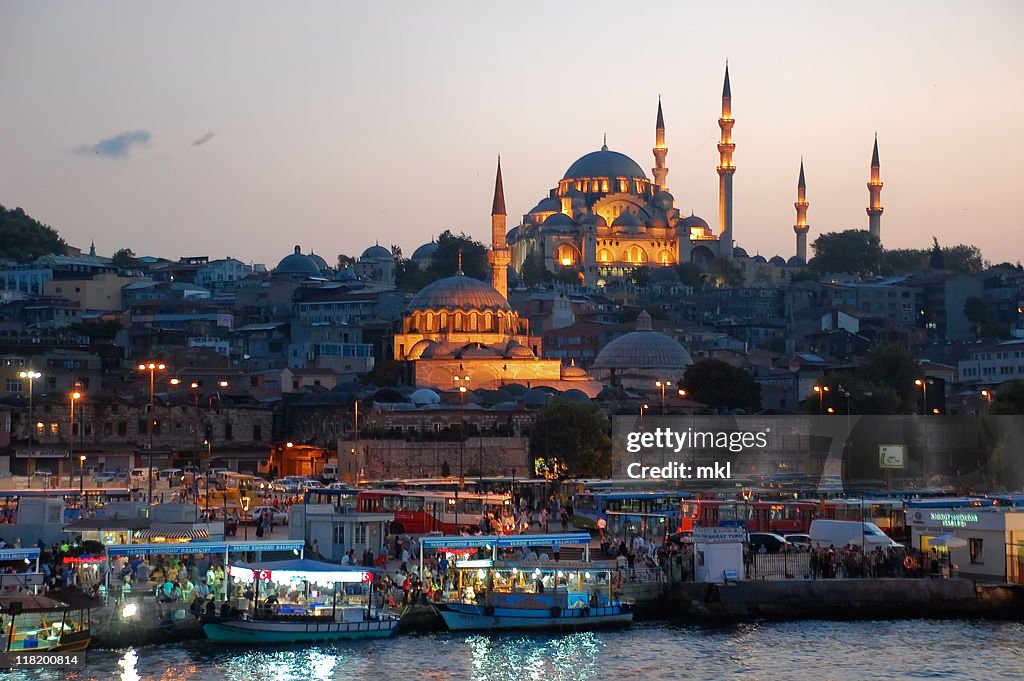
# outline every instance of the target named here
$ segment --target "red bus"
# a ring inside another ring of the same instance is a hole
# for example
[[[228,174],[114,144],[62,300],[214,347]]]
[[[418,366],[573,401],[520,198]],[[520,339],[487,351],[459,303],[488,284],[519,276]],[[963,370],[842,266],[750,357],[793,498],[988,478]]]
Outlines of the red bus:
[[[486,514],[493,514],[496,518],[512,511],[509,495],[485,494],[439,490],[409,490],[371,489],[358,491],[357,508],[359,512],[394,513],[394,520],[391,527],[393,533],[422,534],[437,531],[447,534],[455,534],[464,529],[473,530],[479,528],[482,517]]]
[[[749,532],[800,533],[807,533],[818,509],[818,504],[808,501],[757,501],[703,499],[694,501],[686,500],[681,502],[682,517],[692,517],[692,524],[704,527],[716,527],[724,524],[742,524]]]

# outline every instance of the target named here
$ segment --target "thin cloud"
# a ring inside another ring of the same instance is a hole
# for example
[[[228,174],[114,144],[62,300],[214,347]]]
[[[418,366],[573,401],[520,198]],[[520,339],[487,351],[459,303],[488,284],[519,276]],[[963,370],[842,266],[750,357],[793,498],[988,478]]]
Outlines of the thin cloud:
[[[96,155],[106,158],[123,158],[129,156],[135,147],[146,146],[150,141],[152,136],[150,132],[143,130],[121,132],[111,137],[105,138],[94,144],[84,144],[77,148],[77,153],[84,155]]]
[[[214,131],[210,131],[205,134],[199,138],[192,142],[192,146],[198,146],[203,144],[207,142],[214,137],[216,133]]]

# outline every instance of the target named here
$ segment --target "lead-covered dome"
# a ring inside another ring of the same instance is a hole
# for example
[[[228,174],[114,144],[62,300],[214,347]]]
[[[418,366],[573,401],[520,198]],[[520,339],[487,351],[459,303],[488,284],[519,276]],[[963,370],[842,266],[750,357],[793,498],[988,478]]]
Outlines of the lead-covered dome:
[[[416,262],[429,261],[438,247],[438,244],[435,240],[420,246],[415,250],[410,259]]]
[[[623,335],[608,343],[598,354],[592,366],[596,369],[624,371],[633,369],[646,370],[654,369],[664,371],[666,376],[673,376],[679,374],[693,362],[690,355],[680,343],[666,334],[651,329],[651,318],[645,310],[637,319],[637,330]]]
[[[322,273],[320,268],[314,259],[307,255],[302,254],[300,245],[295,245],[293,253],[283,258],[273,270],[274,274],[293,276],[314,277],[321,277]]]
[[[361,259],[366,260],[386,260],[393,259],[392,253],[388,249],[377,244],[368,248],[361,254]]]
[[[463,310],[490,310],[512,311],[506,299],[490,285],[477,279],[460,274],[433,282],[418,292],[412,299],[408,307],[408,311]]]
[[[572,164],[561,179],[606,178],[612,178],[621,177],[647,179],[643,169],[634,161],[625,155],[603,147],[602,149],[585,155]]]

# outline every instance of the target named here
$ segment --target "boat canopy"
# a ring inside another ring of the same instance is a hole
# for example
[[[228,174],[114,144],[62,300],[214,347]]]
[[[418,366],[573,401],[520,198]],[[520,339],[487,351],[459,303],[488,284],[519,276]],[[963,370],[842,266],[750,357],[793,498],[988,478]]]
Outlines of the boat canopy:
[[[272,561],[252,564],[238,563],[229,566],[229,575],[245,581],[262,580],[270,581],[301,580],[323,584],[340,583],[355,583],[371,581],[376,570],[364,567],[351,567],[307,559],[293,559],[295,560]]]
[[[263,541],[219,542],[165,542],[138,544],[111,544],[106,547],[108,556],[127,555],[184,554],[217,553],[251,551],[303,551],[306,542],[299,540],[294,541]]]
[[[13,604],[20,604],[21,612],[30,613],[56,611],[63,611],[69,609],[69,605],[63,602],[41,595],[36,595],[25,593],[19,594],[11,594],[0,596],[0,612],[5,613],[9,612]]]
[[[486,535],[476,536],[453,536],[425,537],[419,540],[422,549],[496,548],[527,547],[540,547],[570,545],[582,545],[589,546],[591,538],[590,534],[585,532],[575,533],[511,535],[505,536]]]

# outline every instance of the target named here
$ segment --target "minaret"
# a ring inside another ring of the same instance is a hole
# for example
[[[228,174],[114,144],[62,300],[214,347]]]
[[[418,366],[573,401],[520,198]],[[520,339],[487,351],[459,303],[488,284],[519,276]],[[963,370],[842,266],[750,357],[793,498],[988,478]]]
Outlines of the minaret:
[[[491,217],[492,229],[492,245],[488,257],[492,271],[492,285],[506,300],[508,295],[507,284],[507,268],[511,260],[511,254],[506,239],[506,212],[500,162],[500,155],[498,161]]]
[[[880,201],[880,194],[883,184],[880,179],[880,170],[877,139],[877,134],[876,132],[872,156],[870,181],[866,184],[869,191],[869,205],[866,210],[869,217],[869,233],[880,241],[880,224],[881,216],[884,210]]]
[[[655,166],[652,171],[655,182],[660,191],[667,191],[667,186],[666,179],[668,171],[666,164],[666,158],[668,150],[665,141],[665,128],[660,97],[659,97],[656,124],[656,141],[655,146],[652,150],[655,158]]]
[[[796,256],[806,264],[807,260],[807,234],[809,230],[809,226],[806,220],[806,213],[809,205],[806,199],[806,187],[804,173],[803,162],[801,158],[798,186],[798,195],[796,203],[794,204],[797,214],[797,219],[793,229],[796,234]]]
[[[720,163],[717,168],[720,179],[720,198],[719,255],[732,259],[733,249],[733,216],[732,211],[733,189],[733,177],[735,170],[732,158],[735,146],[732,140],[732,130],[734,123],[731,112],[731,93],[729,77],[728,64],[726,64],[725,76],[722,97],[722,113],[718,123],[721,130],[721,138],[718,147],[720,155]]]

